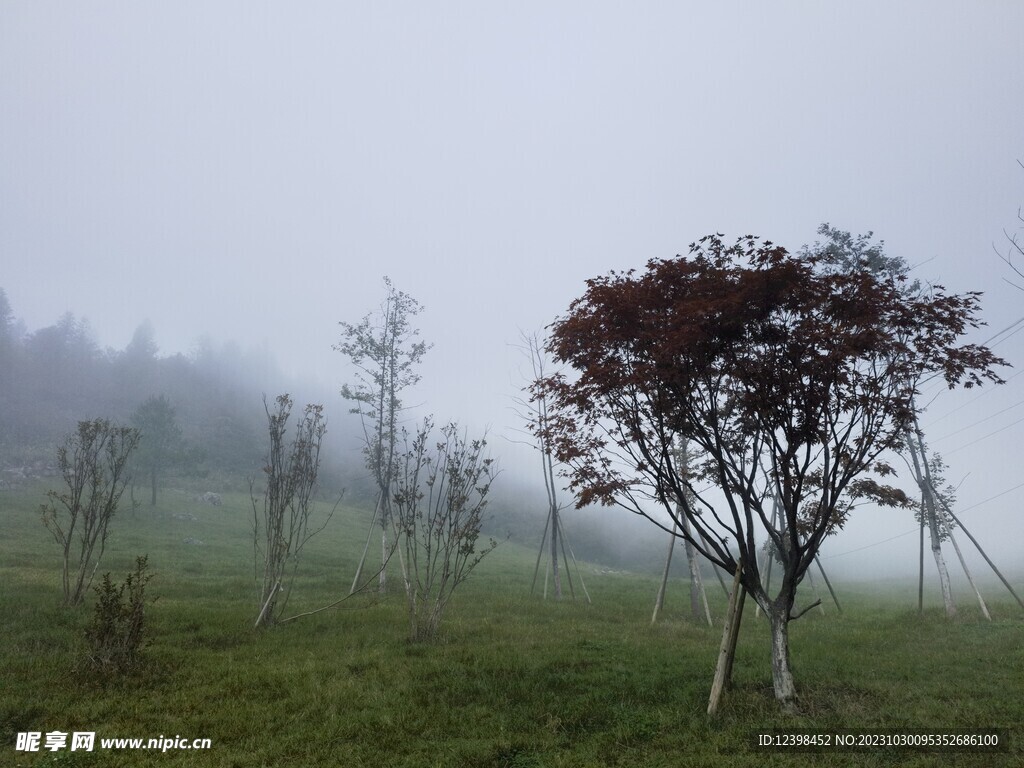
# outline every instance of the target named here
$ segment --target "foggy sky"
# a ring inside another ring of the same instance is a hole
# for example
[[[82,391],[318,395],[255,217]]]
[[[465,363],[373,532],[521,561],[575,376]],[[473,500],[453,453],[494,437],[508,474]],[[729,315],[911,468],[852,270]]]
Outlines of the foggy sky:
[[[680,253],[705,233],[757,234],[793,249],[812,242],[820,222],[885,239],[888,253],[920,266],[916,275],[956,291],[983,290],[988,328],[971,337],[978,342],[1024,315],[1024,294],[1002,280],[1011,273],[996,256],[1024,198],[1024,104],[1020,90],[1024,6],[1015,2],[857,4],[501,3],[21,2],[0,3],[0,286],[31,331],[51,324],[66,310],[89,319],[102,346],[123,348],[140,322],[151,319],[162,354],[187,352],[201,334],[267,349],[285,371],[333,391],[352,375],[337,352],[338,320],[354,321],[378,306],[385,274],[427,307],[418,324],[433,347],[423,366],[423,383],[409,399],[426,411],[511,435],[510,398],[521,383],[518,331],[545,327],[583,291],[585,278]],[[922,421],[935,447],[945,453],[964,508],[1019,484],[1022,424],[965,446],[1024,415],[1022,377],[962,408],[974,395],[940,395]],[[963,520],[1012,567],[1024,567],[1024,557],[1007,542],[1023,532],[1020,489],[966,512]],[[885,512],[856,521],[825,553],[839,554],[915,528],[908,513]],[[914,535],[849,556],[880,563],[916,556]],[[1024,366],[1024,333],[995,348],[1015,365]],[[530,461],[528,453],[503,444],[507,466]]]

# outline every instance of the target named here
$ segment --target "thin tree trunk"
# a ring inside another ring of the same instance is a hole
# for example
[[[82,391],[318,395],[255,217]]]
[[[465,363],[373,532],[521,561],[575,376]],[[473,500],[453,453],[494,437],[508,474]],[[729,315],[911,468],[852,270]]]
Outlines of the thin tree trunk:
[[[721,586],[726,597],[728,598],[730,592],[723,579],[721,571],[718,566],[712,563],[712,569],[716,576]],[[712,551],[707,541],[702,534],[701,539],[702,543],[706,551]]]
[[[933,500],[929,497],[928,506],[928,523],[932,552],[939,574],[940,584],[946,615],[951,618],[956,615],[957,611],[953,598],[948,570],[942,553],[937,521],[935,517]]]
[[[924,541],[924,533],[925,529],[923,509],[924,509],[924,497],[922,492],[922,500],[921,505],[922,513],[920,523],[919,540],[919,579],[918,602],[918,608],[919,614],[923,614],[923,599],[925,550]]]
[[[922,491],[924,504],[922,513],[927,519],[933,556],[936,563],[945,610],[948,617],[956,616],[956,607],[953,600],[949,574],[941,550],[941,544],[938,526],[935,496],[928,477],[927,458],[924,454],[923,442],[915,423],[915,432],[907,431],[907,440],[917,481]]]
[[[554,600],[560,600],[562,596],[561,580],[560,576],[558,554],[559,535],[558,510],[556,504],[549,504],[549,515],[552,521],[551,532],[551,547],[552,569],[553,594]]]
[[[700,570],[700,564],[696,549],[688,539],[684,539],[684,548],[687,558],[690,577],[690,596],[691,614],[694,619],[698,621],[705,619],[710,627],[712,624],[710,612]],[[680,513],[684,532],[687,536],[691,536],[691,531],[688,519]]]
[[[358,585],[362,570],[364,566],[370,542],[371,541],[379,509],[381,497],[378,494],[378,499],[374,509],[373,516],[370,523],[368,534],[360,560],[358,564],[349,595],[354,594]]]
[[[575,591],[571,572],[567,568],[565,574],[566,572],[567,581],[570,591],[571,598],[575,601]],[[559,539],[563,562],[567,561],[565,546],[565,539],[563,534]]]
[[[153,467],[150,474],[151,486],[151,506],[156,506],[157,500],[157,471],[155,467]]]
[[[388,550],[387,527],[382,527],[381,541],[382,543],[382,564],[387,562]],[[387,582],[386,568],[382,566],[379,576],[378,588],[378,592],[383,595],[386,592]]]

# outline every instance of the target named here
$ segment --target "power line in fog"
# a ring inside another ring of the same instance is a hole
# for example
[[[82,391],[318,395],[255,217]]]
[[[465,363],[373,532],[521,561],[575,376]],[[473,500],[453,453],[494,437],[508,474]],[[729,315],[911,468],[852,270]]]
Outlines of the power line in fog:
[[[825,559],[832,559],[872,548],[920,531],[918,526],[913,529],[896,535],[880,541],[869,544],[837,554],[828,556],[822,555],[821,557]],[[1014,491],[1024,487],[1024,482],[997,494],[960,510],[960,514],[973,509]]]

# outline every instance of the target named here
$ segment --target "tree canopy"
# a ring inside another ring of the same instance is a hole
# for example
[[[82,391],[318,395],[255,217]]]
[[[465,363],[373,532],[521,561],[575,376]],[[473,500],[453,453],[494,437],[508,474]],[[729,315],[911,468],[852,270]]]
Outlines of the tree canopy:
[[[977,326],[979,294],[948,295],[939,285],[927,296],[911,296],[902,290],[903,276],[873,271],[866,259],[859,268],[838,270],[820,253],[795,254],[749,235],[728,246],[717,234],[691,245],[689,256],[649,261],[645,272],[613,273],[587,281],[587,290],[551,328],[549,350],[554,359],[572,367],[575,376],[555,375],[536,382],[535,393],[549,398],[548,433],[581,504],[618,504],[673,529],[649,509],[652,500],[677,524],[684,514],[695,533],[678,533],[711,560],[733,573],[742,558],[744,587],[775,620],[788,622],[796,588],[826,535],[840,527],[856,501],[867,496],[887,505],[908,502],[902,492],[879,481],[892,472],[882,455],[897,444],[913,414],[916,384],[930,374],[967,387],[999,379],[992,369],[1002,362],[984,347],[958,342],[967,329]],[[777,596],[769,596],[759,577],[756,532],[763,531],[787,561]],[[684,441],[701,456],[695,474],[680,465],[676,448]],[[776,679],[776,695],[783,699],[796,694],[780,688]]]

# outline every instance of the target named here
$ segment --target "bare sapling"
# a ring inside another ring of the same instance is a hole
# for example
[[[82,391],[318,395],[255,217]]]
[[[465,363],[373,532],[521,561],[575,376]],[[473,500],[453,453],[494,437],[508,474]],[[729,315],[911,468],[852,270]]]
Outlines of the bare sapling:
[[[483,549],[477,550],[489,490],[496,473],[493,459],[485,455],[486,439],[469,440],[456,424],[450,423],[441,430],[442,438],[431,451],[430,443],[433,424],[429,417],[423,421],[410,444],[406,433],[404,453],[399,457],[393,501],[394,521],[406,565],[406,588],[410,625],[410,640],[414,642],[435,640],[446,609],[456,588],[466,580],[471,572],[498,544],[493,538]]]
[[[254,578],[257,584],[259,610],[254,627],[268,627],[276,623],[281,616],[289,598],[301,551],[310,538],[325,527],[331,516],[318,528],[311,530],[312,499],[316,486],[322,441],[327,428],[322,405],[307,405],[290,441],[286,433],[293,403],[288,394],[277,396],[274,411],[264,402],[268,420],[270,450],[263,470],[266,482],[261,499],[257,497],[254,478],[250,480],[250,496],[254,514]],[[287,584],[285,577],[290,572]]]
[[[139,431],[133,428],[116,426],[106,419],[79,422],[76,432],[69,434],[57,451],[58,465],[67,489],[60,492],[52,490],[47,493],[48,501],[41,508],[43,522],[61,548],[63,602],[65,606],[73,606],[81,603],[92,582],[104,553],[110,522],[116,513],[123,493],[129,480],[127,468],[129,457],[139,440]]]
[[[354,382],[341,387],[342,397],[355,403],[350,412],[359,415],[363,431],[364,456],[377,486],[378,496],[374,517],[381,525],[381,568],[379,572],[379,592],[386,592],[386,565],[395,547],[388,544],[388,531],[393,527],[391,503],[397,453],[398,424],[403,410],[401,395],[405,389],[416,384],[420,378],[416,368],[431,345],[418,340],[420,330],[411,324],[423,308],[416,299],[399,290],[385,277],[386,296],[377,313],[367,315],[357,324],[341,322],[342,340],[333,348],[349,358],[355,369]],[[353,581],[352,592],[356,592],[365,559],[365,550]]]

